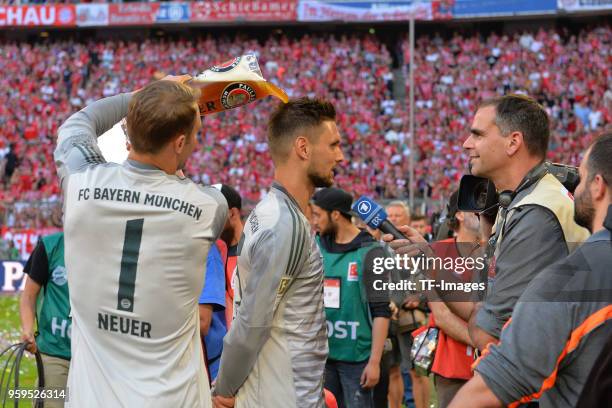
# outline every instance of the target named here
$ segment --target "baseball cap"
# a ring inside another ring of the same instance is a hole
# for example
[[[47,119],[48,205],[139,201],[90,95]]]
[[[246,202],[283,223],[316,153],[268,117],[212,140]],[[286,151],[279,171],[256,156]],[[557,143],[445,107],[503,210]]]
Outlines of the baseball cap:
[[[353,199],[351,195],[342,189],[336,188],[323,188],[315,193],[312,200],[314,204],[328,211],[337,210],[346,215],[351,217],[351,206]]]
[[[235,208],[241,210],[242,201],[240,195],[237,190],[230,186],[226,184],[215,184],[212,186],[221,192],[225,198],[228,204],[228,209]]]

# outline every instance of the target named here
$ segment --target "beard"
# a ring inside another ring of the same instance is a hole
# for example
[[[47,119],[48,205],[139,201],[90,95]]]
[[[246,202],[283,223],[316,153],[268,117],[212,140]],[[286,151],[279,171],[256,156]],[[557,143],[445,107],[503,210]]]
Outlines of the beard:
[[[308,170],[308,177],[310,181],[314,186],[315,188],[326,187],[331,187],[334,181],[332,176],[327,175],[327,176],[320,174],[312,168]]]
[[[337,227],[328,217],[328,221],[327,225],[325,229],[320,231],[320,235],[323,236],[331,236],[332,238],[336,236],[337,231]]]
[[[585,188],[584,192],[579,195],[575,195],[574,221],[579,225],[586,228],[592,233],[592,225],[594,218],[595,214],[595,210],[592,204],[592,198],[589,190]]]

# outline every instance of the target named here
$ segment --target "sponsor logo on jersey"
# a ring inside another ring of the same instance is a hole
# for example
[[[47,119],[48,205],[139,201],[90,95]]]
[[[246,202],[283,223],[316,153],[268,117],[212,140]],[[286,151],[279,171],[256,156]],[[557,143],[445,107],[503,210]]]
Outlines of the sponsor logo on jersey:
[[[357,281],[359,280],[357,262],[350,262],[348,265],[347,277],[347,281]]]
[[[52,272],[51,277],[51,279],[56,285],[61,286],[65,285],[67,282],[67,278],[66,271],[65,267],[61,266],[57,266]]]
[[[213,67],[209,69],[214,72],[226,72],[231,70],[236,67],[239,63],[241,59],[241,57],[236,57],[236,58],[226,61],[218,65],[213,66]]]
[[[279,295],[283,295],[286,291],[288,289],[291,278],[289,277],[282,277],[280,281],[279,287],[277,292]]]
[[[243,83],[232,83],[225,88],[222,93],[221,100],[222,105],[227,109],[235,108],[246,104],[255,100],[256,96],[255,90],[247,84]]]
[[[128,309],[131,307],[131,301],[129,299],[125,298],[121,299],[121,306],[125,309],[127,310]]]

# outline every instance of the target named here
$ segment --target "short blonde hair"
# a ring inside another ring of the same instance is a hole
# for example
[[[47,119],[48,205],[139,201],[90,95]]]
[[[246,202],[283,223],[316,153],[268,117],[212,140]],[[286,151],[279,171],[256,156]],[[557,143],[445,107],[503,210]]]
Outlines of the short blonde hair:
[[[404,201],[398,200],[394,200],[389,203],[386,207],[387,210],[390,207],[401,207],[405,212],[407,216],[407,217],[411,218],[412,216],[410,208]]]
[[[178,82],[162,80],[151,83],[133,95],[128,107],[127,124],[128,138],[133,150],[140,153],[158,153],[163,146],[180,134],[190,135],[194,128],[196,121],[195,115],[199,111],[197,104],[200,95],[200,91]]]

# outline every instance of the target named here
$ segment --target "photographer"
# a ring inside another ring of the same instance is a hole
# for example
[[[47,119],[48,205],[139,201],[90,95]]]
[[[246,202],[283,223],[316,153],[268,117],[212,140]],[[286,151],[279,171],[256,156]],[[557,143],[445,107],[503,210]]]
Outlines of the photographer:
[[[532,98],[521,95],[508,95],[488,100],[481,104],[475,115],[468,138],[463,145],[469,155],[469,165],[473,175],[487,178],[492,181],[500,195],[500,208],[487,251],[489,258],[489,271],[495,275],[490,278],[486,298],[481,304],[465,303],[452,303],[448,305],[459,315],[469,320],[469,332],[474,344],[482,351],[489,342],[497,342],[502,328],[511,316],[516,302],[532,279],[544,268],[568,255],[569,249],[568,244],[581,242],[588,237],[588,231],[578,226],[573,219],[574,203],[571,195],[555,177],[548,173],[544,165],[549,139],[549,118],[544,109]]]
[[[469,323],[469,333],[473,344],[483,351],[489,343],[496,343],[504,324],[510,319],[516,302],[532,279],[543,269],[568,255],[570,243],[579,243],[588,237],[588,231],[573,222],[574,204],[571,194],[553,175],[549,174],[544,163],[549,139],[549,119],[545,111],[535,100],[523,95],[508,95],[483,102],[477,111],[472,124],[469,137],[464,144],[470,158],[470,168],[473,175],[487,178],[492,181],[499,194],[499,210],[487,248],[489,281],[487,294],[483,303],[465,302],[446,302],[451,311]],[[398,253],[410,253],[415,249],[413,244],[423,241],[414,229],[407,227],[399,229],[406,234],[408,240],[395,240],[390,244]],[[392,236],[385,236],[386,241],[392,240]]]
[[[612,261],[611,241],[612,233],[612,165],[609,158],[612,153],[612,134],[607,134],[596,140],[587,152],[580,168],[581,181],[576,190],[575,220],[579,224],[587,227],[594,234],[571,255],[541,272],[529,285],[517,303],[510,323],[504,328],[500,343],[490,347],[490,351],[477,362],[475,377],[461,389],[451,404],[452,408],[516,406],[537,399],[541,407],[576,407],[585,386],[605,386],[606,380],[594,385],[588,375],[594,367],[612,333],[612,277],[609,272]],[[595,402],[593,391],[582,398],[592,398],[582,406],[605,406],[605,398]]]

